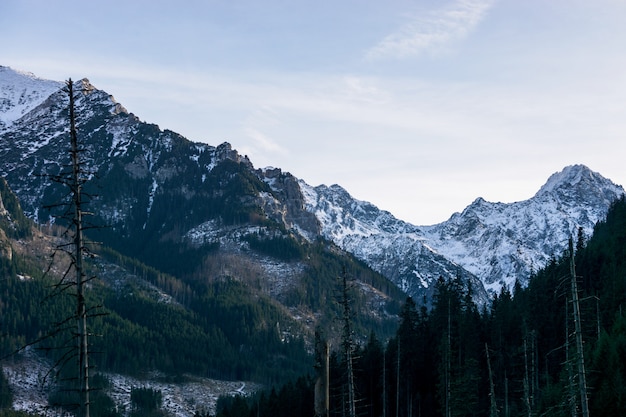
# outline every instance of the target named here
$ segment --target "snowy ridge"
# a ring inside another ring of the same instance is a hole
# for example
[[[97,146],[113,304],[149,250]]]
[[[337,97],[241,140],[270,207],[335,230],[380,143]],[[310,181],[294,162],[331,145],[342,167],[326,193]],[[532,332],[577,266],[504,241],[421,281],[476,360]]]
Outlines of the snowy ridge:
[[[575,237],[580,227],[588,238],[595,224],[604,218],[612,202],[624,193],[624,189],[583,165],[573,165],[551,176],[534,197],[528,200],[509,204],[488,202],[479,197],[462,212],[453,214],[448,221],[436,225],[417,227],[402,221],[368,203],[354,199],[342,188],[336,185],[312,187],[301,181],[300,185],[307,202],[307,210],[315,214],[322,227],[322,235],[360,258],[394,282],[410,295],[421,295],[440,276],[449,278],[464,273],[470,282],[477,276],[481,282],[477,301],[486,300],[485,294],[497,292],[504,286],[512,288],[517,279],[525,287],[532,272],[544,267],[553,256],[559,256],[565,248],[570,237]]]
[[[68,99],[63,87],[65,83],[40,79],[31,74],[19,72],[0,66],[0,123],[6,122],[11,124],[0,124],[0,129],[3,133],[0,143],[0,175],[11,178],[11,186],[21,198],[25,212],[38,221],[39,205],[48,187],[45,182],[32,183],[31,177],[43,173],[56,173],[66,164],[69,157],[63,144],[67,137],[68,127]],[[151,216],[152,203],[159,193],[163,182],[178,174],[181,164],[171,157],[173,143],[182,140],[191,144],[175,132],[159,130],[158,126],[144,123],[130,113],[109,94],[93,86],[87,78],[74,82],[76,124],[79,137],[85,144],[84,158],[89,161],[89,171],[103,176],[116,165],[122,165],[124,170],[136,179],[148,180],[146,216]],[[194,144],[188,148],[188,158],[202,170],[205,177],[222,158],[241,158],[227,143],[216,148],[206,144]],[[104,207],[103,217],[116,223],[122,221],[123,215],[119,207],[131,207],[137,200],[120,201],[118,207]]]
[[[460,265],[450,261],[430,247],[421,228],[397,219],[389,212],[380,210],[370,203],[353,199],[344,189],[337,185],[312,187],[300,180],[300,186],[306,201],[306,209],[314,214],[320,223],[322,235],[365,262],[373,269],[385,276],[420,303],[430,304],[434,291],[434,282],[440,277],[450,280],[460,275],[472,288],[476,301],[482,304],[487,302],[487,295],[480,281]]]
[[[0,131],[4,128],[9,126],[14,122],[45,101],[50,95],[63,87],[64,83],[55,81],[43,80],[30,73],[19,72],[8,67],[0,66]]]

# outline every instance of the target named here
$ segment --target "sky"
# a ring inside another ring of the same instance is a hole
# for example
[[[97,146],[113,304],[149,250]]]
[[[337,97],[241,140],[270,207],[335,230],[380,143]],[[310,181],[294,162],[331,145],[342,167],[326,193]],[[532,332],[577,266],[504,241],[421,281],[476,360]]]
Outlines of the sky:
[[[98,88],[106,91],[140,119],[180,133],[191,140],[216,145],[227,141],[257,167],[277,166],[314,186],[340,184],[356,199],[368,201],[402,219],[420,226],[443,222],[481,196],[488,201],[509,203],[531,198],[552,174],[571,164],[581,164],[626,187],[626,2],[622,0],[279,0],[93,0],[1,0],[0,5],[0,64],[58,81],[87,78]]]

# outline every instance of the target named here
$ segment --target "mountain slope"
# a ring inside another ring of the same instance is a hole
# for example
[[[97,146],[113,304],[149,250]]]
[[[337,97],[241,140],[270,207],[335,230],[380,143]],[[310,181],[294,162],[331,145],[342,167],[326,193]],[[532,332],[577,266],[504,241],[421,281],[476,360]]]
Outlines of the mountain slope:
[[[60,89],[64,84],[54,81],[40,79],[30,73],[22,73],[13,70],[7,67],[0,66],[0,90],[2,94],[0,97],[0,130],[11,125],[16,120],[22,117],[43,102],[53,93]]]
[[[323,236],[364,261],[371,267],[385,276],[420,303],[430,305],[434,292],[435,282],[440,276],[448,280],[459,276],[472,288],[475,300],[480,303],[487,302],[487,295],[480,281],[460,265],[450,261],[429,246],[422,229],[397,219],[391,213],[380,210],[372,204],[354,199],[339,185],[311,187],[301,181],[300,185],[306,198],[307,210],[314,213],[322,226],[321,232]]]

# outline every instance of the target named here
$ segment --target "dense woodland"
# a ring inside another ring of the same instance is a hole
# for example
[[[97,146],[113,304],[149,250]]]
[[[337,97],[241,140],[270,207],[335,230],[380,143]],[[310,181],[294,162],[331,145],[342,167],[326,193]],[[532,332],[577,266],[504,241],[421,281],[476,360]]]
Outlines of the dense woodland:
[[[582,416],[579,379],[575,362],[576,352],[570,287],[571,259],[569,250],[533,275],[527,288],[504,288],[483,310],[471,302],[471,293],[458,281],[439,281],[432,310],[425,310],[408,298],[400,313],[401,323],[394,337],[383,341],[372,334],[367,343],[354,347],[354,377],[356,388],[356,416]],[[596,225],[592,238],[587,239],[580,234],[572,239],[579,298],[589,416],[626,416],[626,319],[624,310],[626,299],[626,202],[623,198],[614,203],[605,221]],[[275,387],[252,398],[223,398],[219,404],[218,415],[223,417],[264,416],[313,416],[314,376],[312,372],[284,385]],[[348,416],[345,355],[335,351],[331,358],[330,416]]]
[[[302,337],[293,334],[285,340],[286,335],[278,332],[277,325],[295,331],[299,329],[271,299],[260,297],[244,283],[233,278],[181,280],[108,251],[104,256],[119,257],[118,262],[132,268],[136,274],[172,295],[177,303],[164,304],[131,283],[115,292],[95,280],[89,295],[89,305],[101,306],[96,315],[89,320],[99,337],[93,339],[94,361],[100,368],[132,375],[146,369],[158,369],[170,374],[192,373],[221,379],[251,379],[267,383],[274,383],[304,372],[311,367],[311,357],[306,352]],[[3,336],[0,340],[0,356],[4,356],[55,331],[57,323],[62,323],[74,306],[73,296],[61,293],[51,298],[53,280],[41,279],[21,280],[17,275],[36,277],[41,271],[17,257],[1,265],[8,278],[0,280],[0,326]],[[341,273],[341,259],[320,247],[318,267],[309,269],[301,286],[288,295],[294,305],[310,302],[318,308],[332,312],[335,307],[332,281]],[[362,332],[367,327],[376,326],[378,330],[388,333],[395,327],[393,319],[385,325],[360,320],[356,326]],[[52,337],[43,348],[51,349],[64,342]],[[358,274],[364,267],[355,263],[353,271]],[[393,311],[399,307],[389,306]]]

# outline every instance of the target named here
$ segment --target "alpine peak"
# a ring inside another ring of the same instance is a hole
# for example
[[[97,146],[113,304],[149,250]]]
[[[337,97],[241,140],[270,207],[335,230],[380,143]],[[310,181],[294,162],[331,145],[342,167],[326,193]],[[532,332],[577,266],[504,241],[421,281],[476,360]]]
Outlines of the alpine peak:
[[[558,192],[560,190],[584,187],[589,188],[604,186],[611,184],[616,187],[611,181],[603,177],[598,173],[593,171],[585,165],[579,164],[566,166],[562,171],[552,174],[547,181],[535,195]]]

